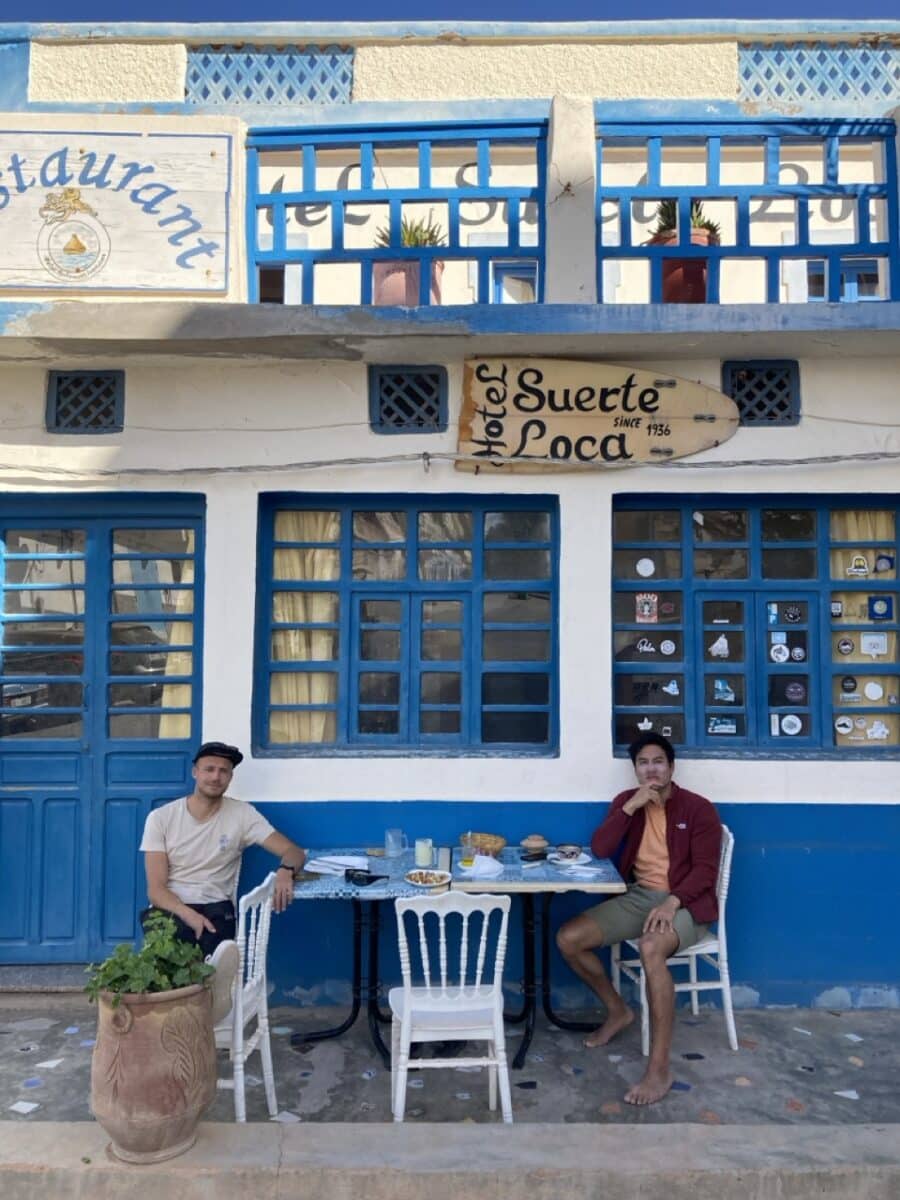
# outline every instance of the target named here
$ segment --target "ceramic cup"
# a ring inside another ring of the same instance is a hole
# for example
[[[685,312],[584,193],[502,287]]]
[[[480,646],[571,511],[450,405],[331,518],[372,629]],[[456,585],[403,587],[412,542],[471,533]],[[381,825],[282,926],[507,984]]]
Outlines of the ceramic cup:
[[[576,860],[580,855],[582,850],[581,845],[565,843],[559,844],[556,848],[556,853],[560,859],[567,861]]]

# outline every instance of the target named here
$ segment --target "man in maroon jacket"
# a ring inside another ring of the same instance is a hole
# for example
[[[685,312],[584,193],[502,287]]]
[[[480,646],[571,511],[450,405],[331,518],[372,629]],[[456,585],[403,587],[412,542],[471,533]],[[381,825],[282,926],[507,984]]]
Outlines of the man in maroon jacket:
[[[603,822],[594,834],[590,846],[596,858],[618,857],[620,873],[629,885],[626,893],[612,897],[563,925],[557,934],[557,944],[570,967],[595,991],[608,1012],[604,1024],[584,1041],[588,1047],[604,1046],[634,1020],[634,1014],[615,990],[594,950],[630,939],[638,939],[649,1001],[651,1037],[650,1054],[644,1077],[627,1092],[625,1101],[643,1106],[660,1100],[671,1088],[670,1054],[674,1016],[674,985],[666,961],[674,953],[704,938],[718,914],[716,891],[722,824],[710,800],[678,786],[673,780],[675,752],[670,742],[660,734],[646,733],[628,748],[639,786],[616,795]]]

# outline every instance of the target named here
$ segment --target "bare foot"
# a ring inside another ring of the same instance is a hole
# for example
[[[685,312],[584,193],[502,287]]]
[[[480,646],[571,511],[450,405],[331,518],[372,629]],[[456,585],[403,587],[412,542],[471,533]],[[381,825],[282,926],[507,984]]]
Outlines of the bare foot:
[[[609,1014],[606,1020],[599,1028],[584,1039],[584,1046],[590,1048],[596,1048],[606,1045],[618,1034],[628,1027],[635,1018],[635,1014],[630,1008],[623,1006],[621,1011],[615,1011]]]
[[[668,1068],[661,1071],[649,1067],[643,1078],[628,1091],[624,1098],[626,1103],[639,1106],[646,1106],[661,1100],[669,1091],[674,1080]]]

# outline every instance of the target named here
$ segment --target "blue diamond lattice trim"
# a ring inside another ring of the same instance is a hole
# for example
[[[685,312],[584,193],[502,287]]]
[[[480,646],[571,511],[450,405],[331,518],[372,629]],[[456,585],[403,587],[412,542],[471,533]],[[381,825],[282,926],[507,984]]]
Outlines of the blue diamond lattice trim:
[[[334,45],[326,47],[302,46],[207,46],[189,48],[186,82],[186,100],[188,104],[237,106],[242,105],[293,106],[350,103],[353,77],[353,49]]]
[[[728,362],[723,365],[723,391],[735,401],[739,411],[741,425],[775,425],[796,424],[799,418],[799,370],[796,362],[750,362]]]
[[[769,103],[777,106],[786,102],[879,102],[900,100],[900,46],[805,43],[801,44],[750,44],[739,47],[739,100]]]

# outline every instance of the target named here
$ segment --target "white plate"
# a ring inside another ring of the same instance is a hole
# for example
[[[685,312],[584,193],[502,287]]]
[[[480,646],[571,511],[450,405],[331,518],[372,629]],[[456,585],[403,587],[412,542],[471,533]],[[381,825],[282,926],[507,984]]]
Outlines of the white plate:
[[[405,880],[409,885],[425,889],[435,888],[448,885],[452,877],[450,872],[440,871],[428,868],[418,868],[406,873]],[[428,881],[416,877],[421,876],[429,876]]]
[[[547,855],[547,862],[555,866],[564,867],[580,866],[591,862],[591,856],[583,852],[576,858],[572,859],[565,859],[554,852]]]

